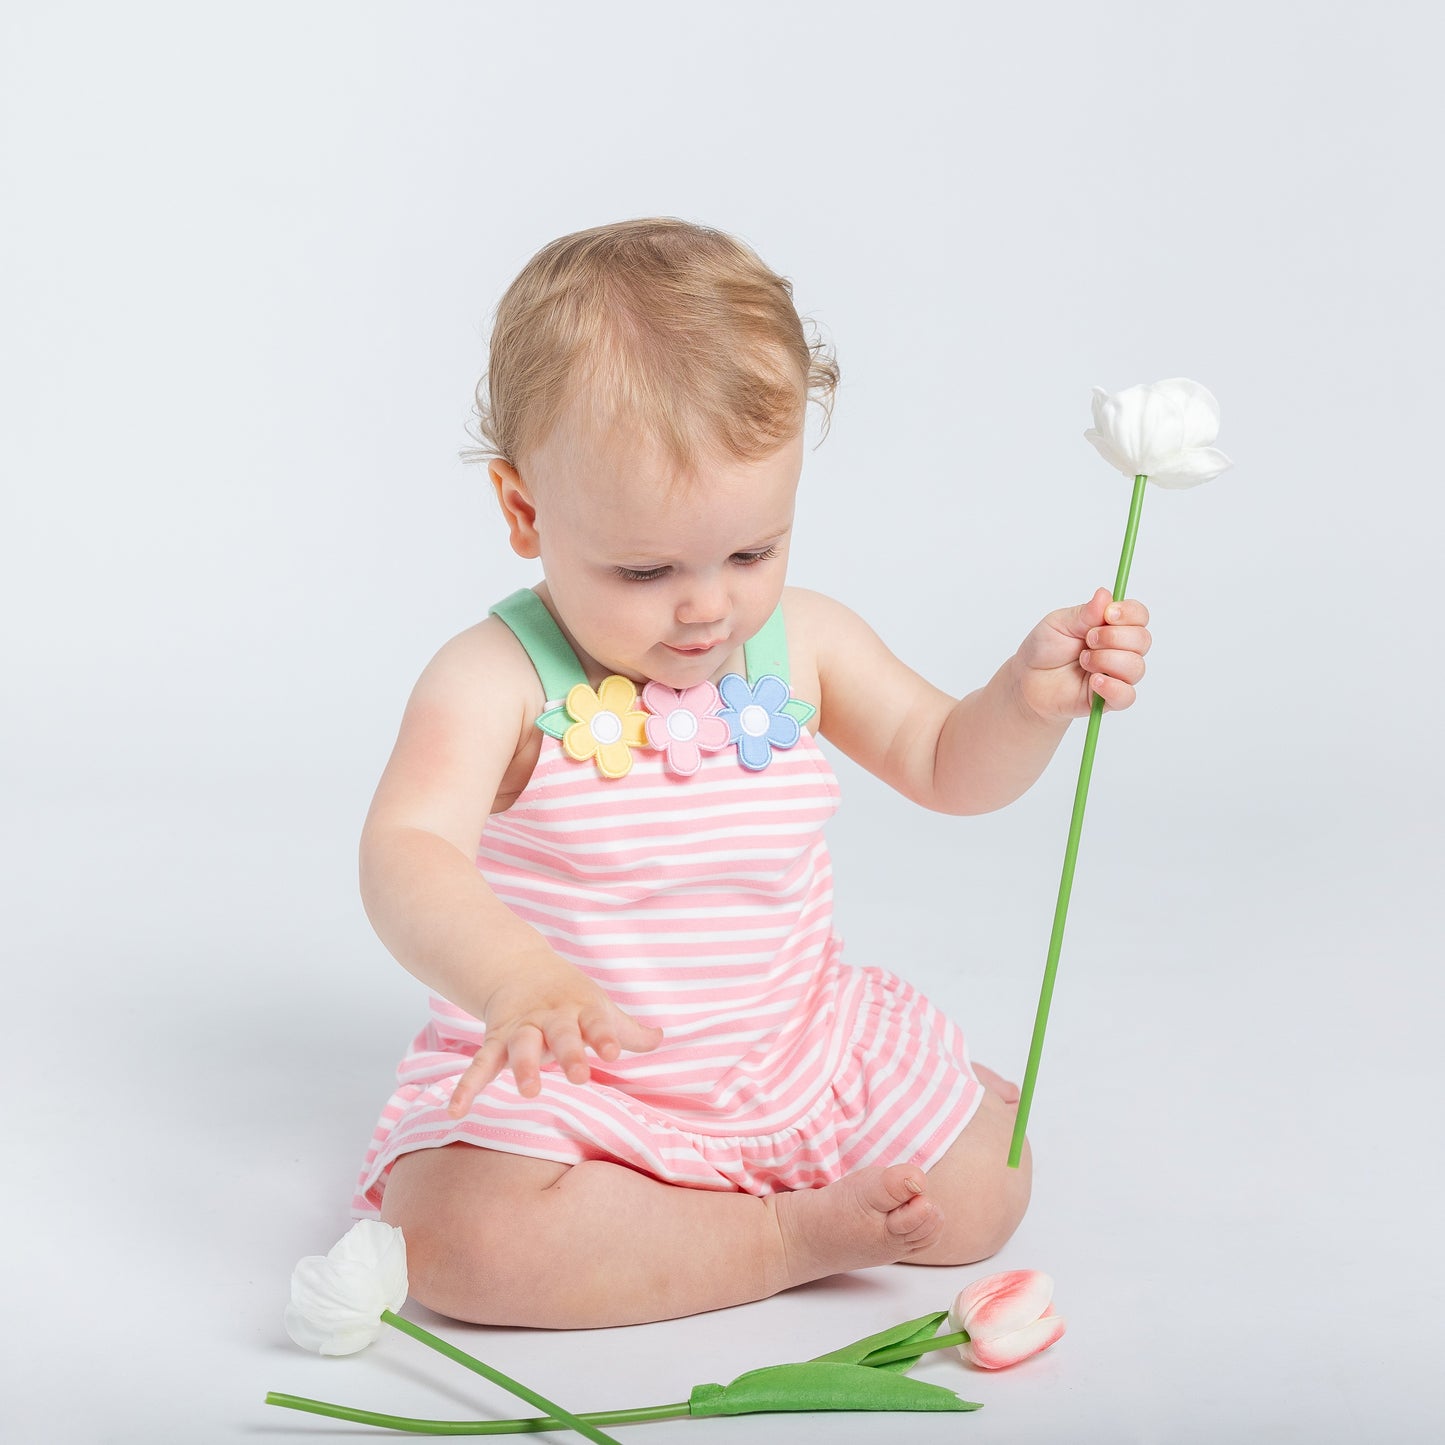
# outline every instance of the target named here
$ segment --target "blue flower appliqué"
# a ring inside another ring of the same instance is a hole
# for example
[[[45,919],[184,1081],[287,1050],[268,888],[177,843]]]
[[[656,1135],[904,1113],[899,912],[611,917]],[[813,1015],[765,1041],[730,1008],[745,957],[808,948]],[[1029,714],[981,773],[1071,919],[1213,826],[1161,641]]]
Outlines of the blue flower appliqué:
[[[718,682],[718,689],[725,706],[718,715],[727,723],[730,742],[736,743],[741,766],[759,772],[770,764],[773,748],[789,749],[798,741],[801,731],[799,720],[784,710],[790,699],[790,689],[782,679],[772,674],[761,677],[753,688],[740,674],[730,673]]]

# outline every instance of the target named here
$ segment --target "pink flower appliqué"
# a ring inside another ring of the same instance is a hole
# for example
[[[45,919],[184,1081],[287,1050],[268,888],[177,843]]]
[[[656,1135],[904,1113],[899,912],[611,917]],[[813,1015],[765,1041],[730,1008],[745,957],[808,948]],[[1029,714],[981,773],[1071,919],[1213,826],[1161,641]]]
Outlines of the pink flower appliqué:
[[[729,744],[728,724],[716,715],[721,705],[718,691],[712,683],[704,682],[679,691],[651,681],[644,686],[642,700],[650,712],[645,724],[646,740],[651,747],[664,752],[667,769],[681,776],[691,776],[701,769],[701,753],[719,751]]]
[[[1054,1344],[1065,1332],[1066,1320],[1054,1313],[1052,1304],[1053,1280],[1046,1274],[1033,1270],[1015,1270],[987,1276],[966,1287],[958,1296],[951,1312],[954,1328],[968,1332],[970,1339],[957,1347],[964,1360],[986,1370],[1008,1367]]]

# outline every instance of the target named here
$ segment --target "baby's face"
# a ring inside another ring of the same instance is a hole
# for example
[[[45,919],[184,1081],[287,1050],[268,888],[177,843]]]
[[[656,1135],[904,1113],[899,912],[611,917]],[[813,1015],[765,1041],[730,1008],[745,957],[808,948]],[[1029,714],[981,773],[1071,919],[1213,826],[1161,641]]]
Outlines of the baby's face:
[[[563,424],[528,463],[522,480],[536,507],[536,534],[552,604],[574,643],[605,671],[681,689],[723,675],[729,655],[757,632],[778,605],[784,582],[803,447],[802,433],[761,462],[703,462],[695,475],[671,487],[674,468],[664,452],[628,437],[597,438],[588,427]]]

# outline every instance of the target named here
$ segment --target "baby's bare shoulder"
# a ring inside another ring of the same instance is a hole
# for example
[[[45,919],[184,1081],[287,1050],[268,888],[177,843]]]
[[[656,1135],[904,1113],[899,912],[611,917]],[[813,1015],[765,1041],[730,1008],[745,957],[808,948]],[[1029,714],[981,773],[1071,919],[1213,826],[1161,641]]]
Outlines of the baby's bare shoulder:
[[[414,700],[419,696],[435,704],[453,706],[461,710],[484,709],[490,712],[524,713],[541,711],[544,701],[540,681],[528,655],[511,629],[496,616],[489,616],[448,640],[434,655],[422,673],[413,696]]]
[[[872,630],[858,614],[834,598],[809,589],[787,586],[783,593],[783,604],[789,642],[790,662],[806,660],[811,667],[816,667],[818,658],[833,647],[837,642],[872,634]]]
[[[858,741],[860,730],[880,731],[884,720],[892,718],[891,726],[902,726],[915,706],[931,713],[950,700],[901,661],[864,619],[847,606],[823,594],[789,587],[784,594],[791,663],[795,677],[805,678],[818,696],[794,690],[820,707],[815,727],[856,758],[889,781],[885,760],[875,759],[871,740]]]
[[[820,708],[826,667],[826,653],[858,628],[867,628],[861,619],[847,607],[827,595],[808,589],[789,586],[784,588],[782,602],[787,633],[791,686],[793,694]]]
[[[396,825],[428,829],[466,848],[473,844],[488,813],[517,791],[516,778],[531,768],[526,749],[534,743],[532,721],[545,706],[540,682],[525,651],[505,623],[489,617],[452,638],[438,650],[421,674],[406,706],[397,740],[374,800],[368,828]]]
[[[826,626],[842,617],[856,617],[855,613],[832,597],[815,590],[788,585],[783,590],[783,604],[791,636],[795,618],[800,627]]]

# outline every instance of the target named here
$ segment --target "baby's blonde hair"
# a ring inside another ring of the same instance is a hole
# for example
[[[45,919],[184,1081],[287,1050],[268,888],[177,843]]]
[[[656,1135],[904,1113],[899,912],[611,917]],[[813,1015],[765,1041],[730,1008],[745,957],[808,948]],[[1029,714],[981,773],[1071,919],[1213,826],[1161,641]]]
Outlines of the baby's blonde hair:
[[[462,451],[465,461],[507,460],[515,465],[546,440],[567,408],[581,400],[601,424],[621,423],[663,448],[683,472],[711,453],[750,463],[765,458],[800,430],[810,397],[823,408],[825,436],[839,374],[831,349],[819,340],[809,341],[792,302],[792,284],[768,268],[748,246],[717,230],[672,218],[648,218],[595,227],[550,242],[529,261],[501,299],[494,318],[488,370],[476,388],[477,447]]]

